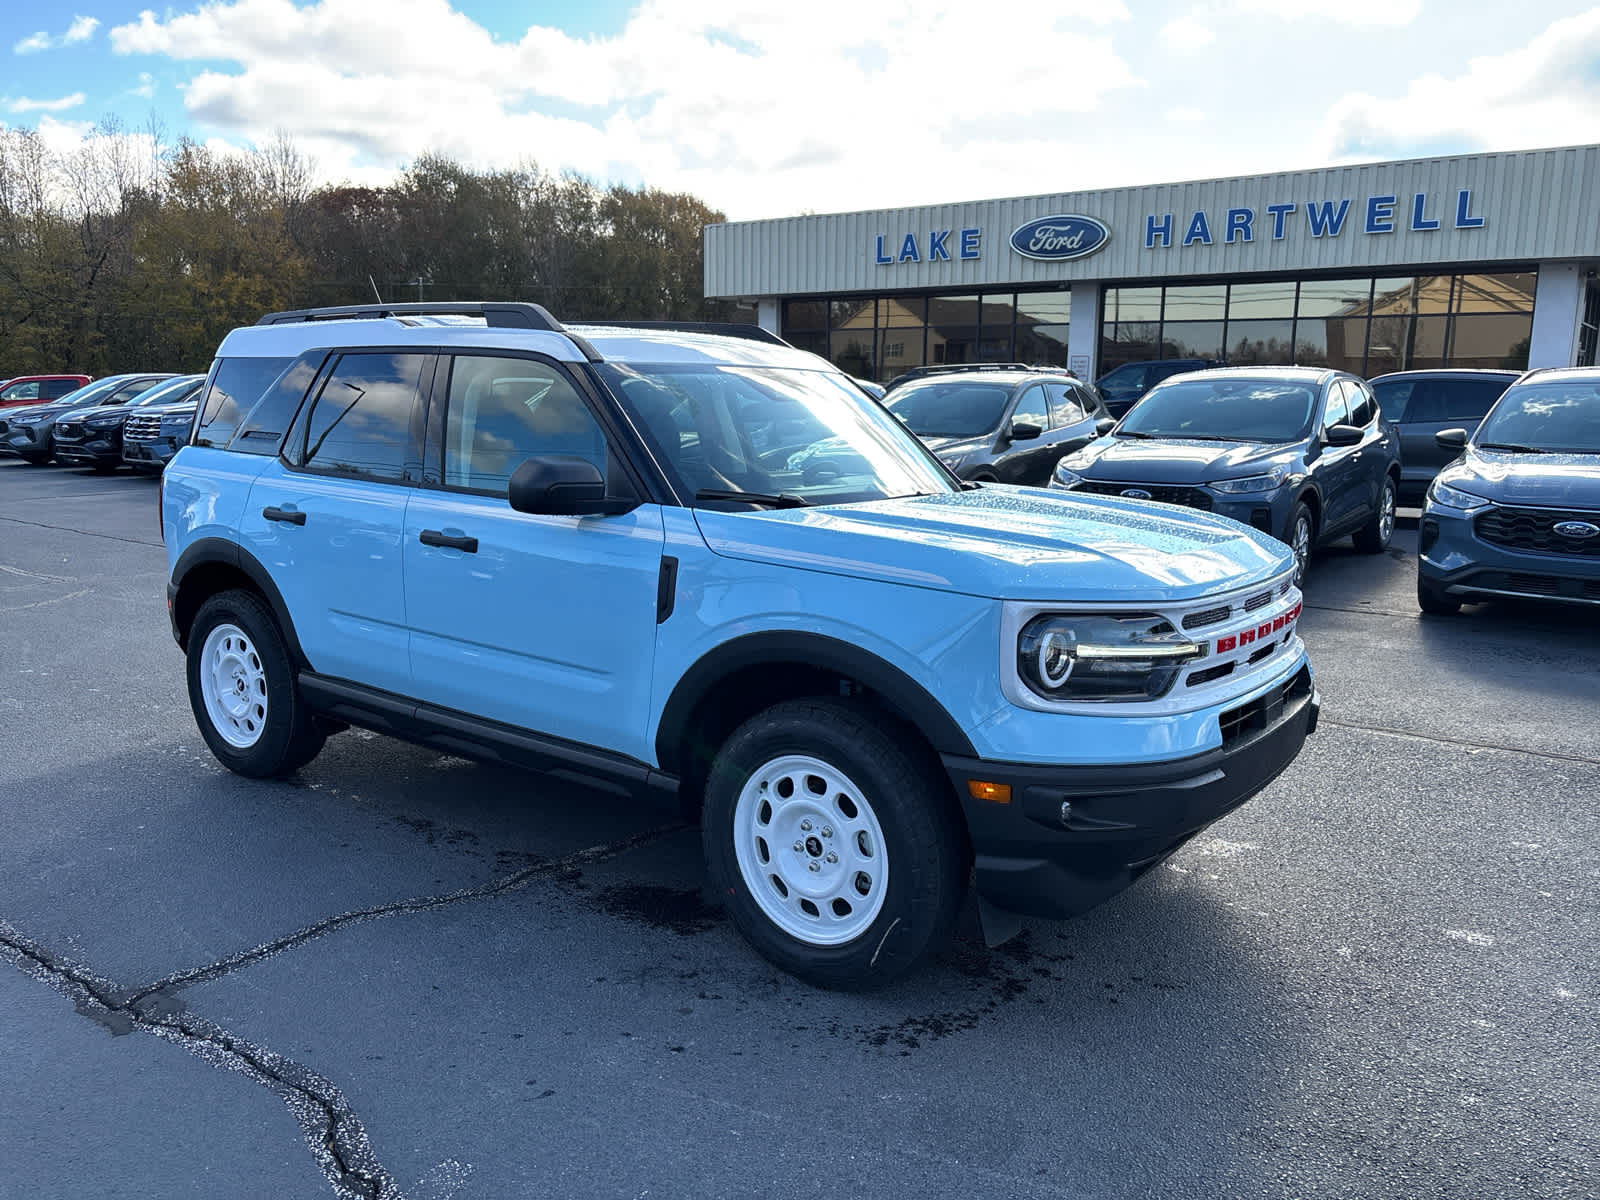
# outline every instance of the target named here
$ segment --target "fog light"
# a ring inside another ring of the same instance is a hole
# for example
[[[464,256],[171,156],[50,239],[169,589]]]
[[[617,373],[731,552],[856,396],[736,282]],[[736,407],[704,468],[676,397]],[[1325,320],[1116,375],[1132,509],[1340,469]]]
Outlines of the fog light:
[[[1006,784],[973,780],[969,780],[968,786],[969,794],[975,799],[1001,804],[1009,804],[1011,800],[1011,787]]]
[[[1440,531],[1439,521],[1432,519],[1427,519],[1422,522],[1419,541],[1420,551],[1425,554],[1437,541]]]

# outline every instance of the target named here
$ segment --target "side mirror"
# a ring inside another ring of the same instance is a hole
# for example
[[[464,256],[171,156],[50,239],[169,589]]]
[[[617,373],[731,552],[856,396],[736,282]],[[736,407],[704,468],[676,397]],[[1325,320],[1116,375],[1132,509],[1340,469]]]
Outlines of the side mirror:
[[[1115,427],[1117,423],[1117,419],[1110,417],[1105,417],[1096,421],[1095,426],[1095,431],[1097,436],[1104,436],[1110,433]]]
[[[1364,434],[1360,428],[1345,424],[1337,424],[1326,431],[1325,438],[1326,444],[1332,447],[1345,447],[1357,445],[1362,441]]]
[[[1042,427],[1036,424],[1018,421],[1011,425],[1009,435],[1009,440],[1015,442],[1036,439],[1042,435],[1043,431]]]
[[[592,463],[580,457],[565,455],[542,455],[528,458],[512,473],[508,487],[508,502],[514,511],[540,515],[617,515],[635,508],[637,502],[607,497],[605,479]]]
[[[1440,431],[1435,434],[1436,445],[1443,450],[1459,452],[1465,448],[1469,435],[1467,430],[1463,428],[1453,428]]]

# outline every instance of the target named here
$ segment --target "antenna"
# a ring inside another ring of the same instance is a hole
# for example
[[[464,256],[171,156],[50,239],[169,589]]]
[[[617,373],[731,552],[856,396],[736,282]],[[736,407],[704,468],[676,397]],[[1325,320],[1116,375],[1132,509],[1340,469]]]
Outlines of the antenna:
[[[369,282],[373,289],[377,303],[382,304],[383,300],[378,288],[372,275],[369,272]]]

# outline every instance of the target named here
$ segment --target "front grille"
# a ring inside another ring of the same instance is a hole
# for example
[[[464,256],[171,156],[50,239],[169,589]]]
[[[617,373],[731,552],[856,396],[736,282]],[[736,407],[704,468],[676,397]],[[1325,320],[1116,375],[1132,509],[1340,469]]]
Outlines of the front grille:
[[[1209,494],[1199,488],[1127,482],[1112,482],[1083,480],[1073,487],[1074,491],[1128,498],[1141,499],[1145,497],[1124,497],[1124,493],[1131,489],[1148,493],[1148,498],[1154,501],[1209,511],[1212,507],[1212,500]]]
[[[1192,630],[1215,624],[1228,618],[1232,610],[1228,604],[1185,615],[1181,624],[1185,630]]]
[[[129,417],[125,423],[123,436],[125,441],[138,442],[154,440],[160,433],[161,417],[158,413],[154,415],[134,415]]]
[[[84,426],[77,423],[58,423],[55,430],[55,434],[58,440],[76,440],[82,437],[84,432]]]
[[[1272,588],[1247,598],[1243,606],[1245,612],[1252,612],[1270,603],[1273,599],[1275,594],[1282,594],[1280,590],[1276,592]]]
[[[1235,665],[1232,661],[1211,667],[1191,672],[1186,679],[1186,686],[1191,687],[1202,685],[1224,677],[1232,673]]]
[[[1477,516],[1474,525],[1477,536],[1487,542],[1510,549],[1538,553],[1600,558],[1600,536],[1574,538],[1557,533],[1554,527],[1564,522],[1580,522],[1600,527],[1600,512],[1590,511],[1495,507]]]
[[[1273,688],[1263,695],[1243,705],[1223,712],[1219,719],[1222,741],[1225,746],[1238,739],[1264,730],[1281,716],[1286,704],[1308,694],[1311,689],[1309,668],[1303,668],[1293,678]]]
[[[1577,579],[1545,574],[1481,570],[1460,581],[1458,585],[1470,591],[1476,589],[1532,597],[1548,597],[1554,599],[1600,601],[1600,580]]]

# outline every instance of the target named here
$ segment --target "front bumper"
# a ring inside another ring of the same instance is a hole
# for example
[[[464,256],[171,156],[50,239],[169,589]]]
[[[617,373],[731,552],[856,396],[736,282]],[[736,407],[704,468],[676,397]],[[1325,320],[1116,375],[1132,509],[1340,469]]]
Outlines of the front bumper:
[[[1424,509],[1419,536],[1418,578],[1435,590],[1465,603],[1496,599],[1554,600],[1587,605],[1600,605],[1600,556],[1517,551],[1483,540],[1474,532],[1475,515],[1458,515],[1456,511],[1431,504]]]
[[[1233,494],[1216,492],[1204,484],[1157,484],[1102,480],[1086,476],[1081,485],[1070,487],[1059,482],[1053,476],[1048,487],[1078,494],[1119,495],[1128,489],[1150,493],[1152,499],[1229,518],[1284,541],[1288,540],[1288,524],[1296,497],[1288,486],[1257,493]],[[1181,498],[1165,499],[1169,494],[1175,494]]]
[[[183,443],[176,437],[161,436],[151,440],[129,442],[125,440],[122,449],[122,460],[130,466],[146,470],[161,470],[175,455]]]
[[[1317,725],[1320,703],[1308,665],[1266,694],[1221,714],[1224,744],[1214,751],[1167,763],[1086,767],[1010,764],[947,756],[942,759],[961,799],[973,843],[979,895],[997,908],[1022,915],[1062,918],[1082,913],[1121,891],[1208,826],[1266,787],[1291,763]],[[971,798],[969,781],[1010,785],[1010,803],[1002,804]]]
[[[55,447],[55,456],[58,461],[70,465],[95,465],[120,463],[122,459],[122,448],[120,435],[113,434],[106,436],[96,436],[77,442],[66,442],[57,437]]]

